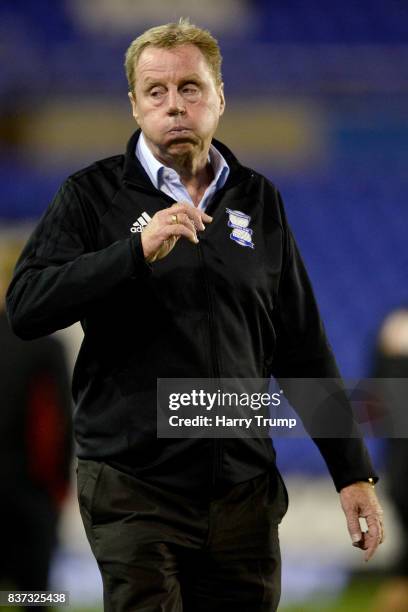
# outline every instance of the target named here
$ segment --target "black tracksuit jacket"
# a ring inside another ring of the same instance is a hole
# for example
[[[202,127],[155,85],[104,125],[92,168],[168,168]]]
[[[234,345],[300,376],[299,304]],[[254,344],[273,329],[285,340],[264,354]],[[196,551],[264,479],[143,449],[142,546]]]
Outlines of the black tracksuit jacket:
[[[198,246],[182,238],[168,256],[148,266],[143,257],[140,234],[129,230],[143,212],[151,216],[175,201],[154,187],[134,154],[139,130],[130,138],[126,154],[101,160],[67,178],[28,241],[20,257],[7,296],[8,317],[16,334],[24,339],[37,338],[80,321],[85,334],[73,375],[74,425],[78,457],[107,461],[153,482],[190,492],[243,482],[274,466],[275,453],[270,439],[158,439],[156,433],[156,378],[226,378],[339,377],[338,371],[323,328],[309,280],[286,219],[281,197],[273,184],[252,169],[242,166],[223,144],[213,141],[231,167],[226,185],[215,194],[206,211],[214,218],[201,235]],[[363,442],[358,439],[315,439],[338,490],[346,484],[375,475]],[[238,210],[249,216],[254,249],[232,240],[226,209]]]

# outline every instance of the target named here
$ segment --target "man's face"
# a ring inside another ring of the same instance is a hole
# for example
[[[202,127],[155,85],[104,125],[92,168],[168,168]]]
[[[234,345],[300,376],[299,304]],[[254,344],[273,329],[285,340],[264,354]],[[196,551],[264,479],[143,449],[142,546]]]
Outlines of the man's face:
[[[189,157],[197,159],[207,156],[209,147],[225,105],[222,86],[217,87],[212,73],[202,53],[196,46],[188,44],[169,49],[165,49],[149,46],[141,53],[136,68],[136,81],[134,94],[129,94],[132,106],[133,115],[144,133],[147,142],[155,155],[165,161],[171,158]]]

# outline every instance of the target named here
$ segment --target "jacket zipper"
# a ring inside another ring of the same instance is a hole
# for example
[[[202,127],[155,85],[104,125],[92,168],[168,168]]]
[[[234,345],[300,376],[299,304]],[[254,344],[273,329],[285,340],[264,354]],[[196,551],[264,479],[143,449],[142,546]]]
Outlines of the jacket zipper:
[[[215,330],[214,314],[213,301],[205,264],[201,245],[199,242],[198,247],[199,258],[203,273],[208,304],[209,320],[210,343],[212,366],[212,372],[216,381],[220,379],[220,366],[217,348],[217,342]],[[213,454],[212,471],[212,485],[214,488],[222,469],[222,439],[214,438],[212,441]]]
[[[210,338],[211,356],[213,365],[212,370],[215,380],[220,380],[220,365],[216,346],[217,344],[214,320],[214,313],[212,296],[205,265],[201,246],[199,242],[198,247],[199,261],[203,271],[204,280],[206,291],[209,313],[209,326]],[[214,488],[218,478],[222,471],[223,440],[215,437],[212,441],[213,454],[212,471],[212,484]],[[171,205],[175,202],[173,198],[156,189],[149,186],[143,186],[145,191],[152,193],[159,194],[166,203]],[[218,201],[226,191],[226,186],[225,186],[217,192],[210,205],[214,205],[217,199]],[[255,175],[251,172],[251,178]],[[130,184],[134,181],[128,181]],[[142,186],[138,185],[139,189]]]

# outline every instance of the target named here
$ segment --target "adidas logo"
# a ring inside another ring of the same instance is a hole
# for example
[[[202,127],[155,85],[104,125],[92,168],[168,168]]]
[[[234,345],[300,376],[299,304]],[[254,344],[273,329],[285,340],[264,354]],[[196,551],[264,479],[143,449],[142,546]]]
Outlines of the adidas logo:
[[[145,212],[143,212],[141,216],[133,223],[130,229],[131,232],[134,233],[138,232],[142,232],[145,226],[151,221],[151,217]]]

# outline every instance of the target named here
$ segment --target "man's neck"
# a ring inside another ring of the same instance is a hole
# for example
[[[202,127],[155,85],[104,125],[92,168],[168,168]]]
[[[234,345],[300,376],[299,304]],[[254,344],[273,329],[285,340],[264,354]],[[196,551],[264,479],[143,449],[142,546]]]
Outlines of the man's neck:
[[[201,169],[195,172],[195,173],[179,171],[175,168],[174,169],[178,172],[181,181],[186,188],[195,206],[198,206],[204,194],[214,177],[214,172],[211,164],[207,161],[206,165]]]
[[[189,183],[195,181],[204,182],[208,177],[208,167],[212,168],[208,161],[209,155],[209,150],[206,150],[198,156],[194,156],[190,153],[175,155],[169,155],[160,151],[152,151],[157,159],[166,166],[175,170],[183,182],[184,184],[185,181]]]
[[[171,155],[153,150],[147,138],[146,143],[155,157],[164,165],[176,171],[187,190],[195,206],[198,206],[206,190],[214,178],[214,172],[211,164],[209,161],[209,150],[207,150],[199,156],[194,156],[189,153],[182,155]]]

